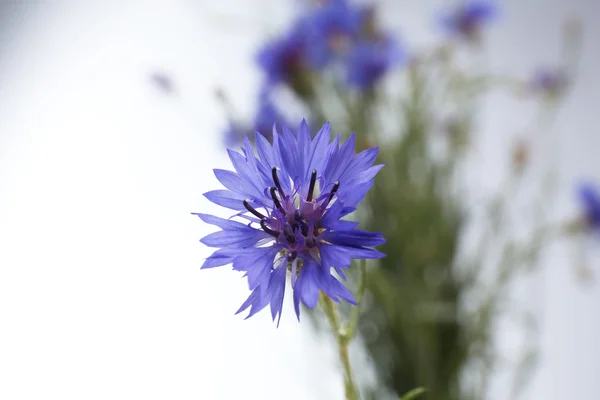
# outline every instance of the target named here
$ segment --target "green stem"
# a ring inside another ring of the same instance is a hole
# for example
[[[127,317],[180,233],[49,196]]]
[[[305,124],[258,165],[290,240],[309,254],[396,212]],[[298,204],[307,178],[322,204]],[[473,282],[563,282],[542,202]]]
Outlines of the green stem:
[[[361,275],[359,289],[356,298],[357,304],[354,308],[349,322],[343,327],[336,307],[336,306],[331,298],[320,292],[320,303],[326,315],[337,342],[338,346],[339,357],[344,370],[344,383],[346,400],[359,400],[359,392],[355,382],[349,357],[348,347],[356,332],[358,317],[360,309],[359,309],[366,287],[366,260],[361,261]]]
[[[332,299],[321,292],[320,297],[321,305],[328,319],[330,325],[337,340],[338,346],[339,357],[344,369],[344,383],[346,398],[348,400],[359,400],[358,391],[354,382],[351,364],[349,359],[348,346],[349,342],[347,332],[342,328],[339,316],[335,305]]]

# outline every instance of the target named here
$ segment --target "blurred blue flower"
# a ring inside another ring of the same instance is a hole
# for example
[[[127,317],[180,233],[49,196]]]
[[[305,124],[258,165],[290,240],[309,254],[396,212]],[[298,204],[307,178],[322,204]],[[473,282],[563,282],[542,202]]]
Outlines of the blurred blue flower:
[[[347,78],[348,84],[363,89],[367,89],[371,87],[388,71],[403,60],[403,54],[399,45],[391,36],[376,40],[362,40],[356,43],[352,49],[348,57],[347,62],[348,73]]]
[[[583,208],[583,213],[589,229],[600,229],[600,194],[595,186],[590,184],[584,184],[580,186],[578,194]]]
[[[568,86],[568,78],[566,73],[563,69],[557,68],[539,68],[534,74],[530,83],[531,90],[546,95],[557,95]]]
[[[214,174],[226,189],[207,192],[205,196],[215,204],[237,211],[236,217],[243,218],[245,222],[219,218],[208,214],[197,214],[204,222],[218,226],[222,230],[208,235],[201,240],[205,245],[218,248],[205,262],[201,268],[212,268],[232,263],[234,270],[245,272],[251,293],[237,313],[250,308],[248,318],[269,305],[273,321],[281,313],[288,272],[290,273],[295,311],[299,319],[300,301],[310,308],[315,307],[320,290],[337,302],[343,299],[352,304],[356,303],[350,291],[331,273],[331,268],[345,280],[344,270],[350,266],[352,259],[367,259],[380,258],[385,255],[371,248],[385,243],[381,234],[357,230],[358,223],[341,219],[354,211],[373,184],[373,179],[383,165],[373,166],[378,150],[372,147],[354,156],[355,134],[340,146],[341,134],[330,142],[330,126],[326,123],[312,140],[306,121],[302,121],[296,135],[283,125],[282,134],[274,131],[272,145],[259,133],[255,133],[256,155],[248,137],[244,137],[242,153],[227,150],[235,171],[215,169]]]
[[[267,76],[269,84],[274,84],[291,81],[295,75],[302,72],[307,68],[318,69],[322,68],[349,46],[349,42],[357,38],[366,16],[366,8],[360,8],[353,5],[347,0],[331,0],[309,11],[297,19],[289,32],[282,37],[268,42],[259,52],[257,58],[258,65],[263,69]]]
[[[441,19],[442,26],[448,33],[461,36],[467,39],[476,39],[483,24],[492,20],[497,14],[497,9],[494,3],[490,1],[480,0],[465,1],[452,11],[444,14]]]

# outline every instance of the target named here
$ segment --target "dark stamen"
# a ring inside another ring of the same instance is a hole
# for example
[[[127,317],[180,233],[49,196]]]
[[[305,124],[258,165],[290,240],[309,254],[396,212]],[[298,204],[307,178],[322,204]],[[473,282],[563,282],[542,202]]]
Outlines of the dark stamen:
[[[278,210],[285,214],[285,212],[280,202],[275,193],[277,189],[276,187],[271,187],[270,189],[270,193],[275,206]]]
[[[309,227],[302,217],[302,215],[299,210],[296,210],[295,215],[295,220],[298,224],[300,227],[303,236],[307,236]]]
[[[247,199],[246,198],[243,202],[244,207],[251,213],[260,219],[262,219],[267,218],[250,205]]]
[[[266,226],[266,219],[262,219],[260,222],[261,228],[267,233],[272,236],[277,237],[278,237],[280,233]]]
[[[341,182],[337,181],[334,184],[334,185],[324,206],[325,208],[330,203],[338,189],[339,189],[340,183]]]
[[[306,223],[305,221],[300,221],[299,223],[302,235],[306,237],[308,235],[309,227]]]
[[[307,196],[307,200],[308,202],[312,201],[314,189],[316,181],[317,176],[317,172],[314,168],[311,174],[311,178]]]
[[[311,237],[306,239],[305,243],[307,247],[311,248],[315,247],[317,243],[316,244],[316,239],[313,237]]]
[[[296,242],[296,235],[295,235],[291,226],[286,224],[284,227],[284,228],[283,232],[286,239],[290,244]]]
[[[272,170],[272,176],[277,189],[279,192],[282,198],[285,196],[284,192],[281,186],[280,182],[278,178],[277,171],[277,167],[273,167]]]

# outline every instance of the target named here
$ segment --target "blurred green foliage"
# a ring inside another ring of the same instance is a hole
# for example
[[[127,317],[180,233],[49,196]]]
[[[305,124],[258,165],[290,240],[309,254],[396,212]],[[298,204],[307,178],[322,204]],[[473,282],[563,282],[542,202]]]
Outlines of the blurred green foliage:
[[[451,164],[445,163],[441,166],[429,156],[428,135],[432,119],[428,112],[428,101],[424,88],[424,84],[415,72],[409,86],[410,97],[402,108],[405,124],[400,140],[382,148],[380,159],[386,166],[381,172],[369,197],[368,216],[365,220],[367,230],[382,231],[388,242],[380,249],[388,256],[379,262],[379,267],[370,269],[367,276],[367,288],[373,299],[364,306],[358,327],[374,360],[380,379],[396,393],[401,394],[419,386],[427,387],[427,392],[422,398],[439,399],[462,399],[459,389],[460,372],[468,357],[465,329],[457,316],[463,284],[454,269],[454,265],[462,224],[460,206],[452,198],[447,177]]]
[[[552,115],[572,78],[580,31],[571,20],[567,25],[561,72],[560,90],[541,92],[529,82],[484,73],[459,66],[456,43],[442,43],[432,51],[414,55],[403,70],[399,93],[393,94],[381,85],[362,90],[349,89],[332,71],[297,73],[288,86],[309,112],[309,121],[314,127],[330,121],[335,132],[355,133],[358,150],[376,145],[380,147],[379,162],[385,164],[357,217],[367,231],[381,231],[388,242],[379,249],[388,256],[380,260],[368,263],[365,293],[356,327],[377,374],[377,384],[360,390],[366,398],[417,398],[427,400],[481,400],[487,397],[488,381],[496,365],[494,330],[503,313],[515,311],[506,305],[507,293],[515,279],[533,270],[544,245],[566,233],[562,225],[551,226],[542,204],[551,205],[552,192],[546,184],[530,189],[538,192],[533,201],[536,206],[528,235],[516,238],[510,226],[510,203],[527,168],[531,151],[526,141],[515,143],[505,186],[498,185],[497,192],[487,196],[484,215],[476,218],[480,228],[472,254],[464,254],[463,238],[474,219],[463,187],[466,183],[461,165],[476,129],[474,121],[485,94],[496,88],[508,89],[510,94],[537,96]],[[516,396],[526,383],[537,361],[536,338],[530,335],[519,364],[514,366],[512,395]],[[358,316],[356,308],[341,308],[352,329]],[[319,329],[324,328],[319,313],[313,319]],[[348,278],[362,287],[358,272]],[[550,182],[552,171],[549,176],[537,176],[539,181]],[[466,57],[474,57],[478,49],[469,49]],[[526,323],[535,327],[535,318],[528,317]]]

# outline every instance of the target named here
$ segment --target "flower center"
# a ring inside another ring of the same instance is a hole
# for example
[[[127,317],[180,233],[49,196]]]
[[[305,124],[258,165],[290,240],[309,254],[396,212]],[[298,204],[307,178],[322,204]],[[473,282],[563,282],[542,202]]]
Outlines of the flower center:
[[[317,255],[318,236],[323,230],[319,225],[320,220],[339,189],[340,182],[336,181],[330,190],[315,196],[315,191],[317,179],[317,170],[312,171],[306,198],[302,199],[298,194],[286,194],[283,189],[277,173],[277,168],[273,167],[272,174],[274,186],[267,189],[273,202],[273,209],[269,216],[265,216],[250,205],[248,200],[244,200],[243,204],[246,209],[260,220],[260,225],[263,231],[274,237],[276,241],[284,246],[288,262],[293,262],[301,252]]]

